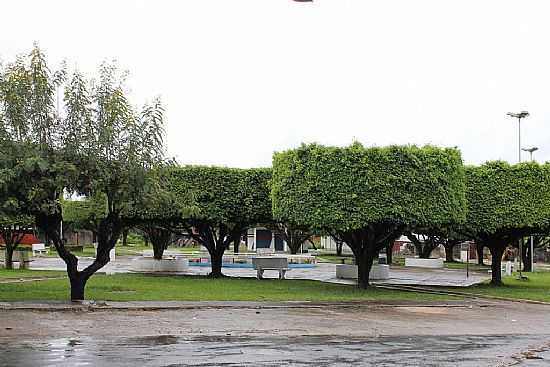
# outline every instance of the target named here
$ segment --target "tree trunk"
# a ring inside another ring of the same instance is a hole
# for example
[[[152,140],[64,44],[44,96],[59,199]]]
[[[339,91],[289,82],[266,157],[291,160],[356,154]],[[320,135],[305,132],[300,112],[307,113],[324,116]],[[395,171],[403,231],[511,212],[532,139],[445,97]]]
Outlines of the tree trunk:
[[[74,275],[69,275],[70,284],[71,288],[71,300],[74,301],[80,301],[84,300],[85,291],[85,287],[88,279],[83,277],[78,274],[72,274]]]
[[[387,264],[390,265],[393,263],[393,241],[391,244],[387,245],[385,249],[386,253],[386,256]]]
[[[476,251],[478,259],[478,265],[484,265],[483,256],[484,258],[484,245],[482,244],[476,244]],[[469,248],[468,249],[469,251]]]
[[[211,259],[211,272],[208,277],[217,278],[223,277],[222,270],[223,252],[218,251],[214,251],[210,253]]]
[[[523,255],[522,253],[523,271],[526,272],[530,272],[532,271],[531,267],[531,263],[530,244],[529,242],[523,244]]]
[[[11,245],[6,244],[5,249],[5,268],[10,270],[13,269],[13,253],[15,249],[15,247]]]
[[[127,246],[127,239],[129,231],[128,227],[127,229],[126,227],[122,232],[122,246]]]
[[[165,250],[163,245],[157,246],[153,244],[153,249],[154,259],[157,260],[162,260],[164,251]]]
[[[297,254],[298,252],[299,247],[300,249],[300,245],[296,245],[296,243],[292,243],[292,242],[287,245],[289,245],[290,253],[293,254]]]
[[[235,239],[233,245],[234,249],[234,253],[237,254],[239,253],[240,240],[240,236],[238,239]]]
[[[369,279],[374,257],[370,251],[365,251],[357,257],[356,256],[356,261],[358,269],[358,287],[362,289],[368,288],[369,284]]]
[[[447,244],[449,245],[444,245],[445,251],[446,262],[454,262],[453,251],[454,245],[453,245]]]
[[[429,259],[432,252],[434,248],[432,247],[434,246],[424,243],[421,247],[421,251],[419,257],[423,259]]]
[[[491,285],[495,286],[499,286],[503,285],[502,281],[501,272],[501,264],[502,256],[504,252],[505,246],[499,245],[494,245],[489,247],[491,253],[492,259],[491,270],[492,276]]]
[[[341,257],[342,256],[343,246],[343,242],[341,241],[336,241],[336,255]]]

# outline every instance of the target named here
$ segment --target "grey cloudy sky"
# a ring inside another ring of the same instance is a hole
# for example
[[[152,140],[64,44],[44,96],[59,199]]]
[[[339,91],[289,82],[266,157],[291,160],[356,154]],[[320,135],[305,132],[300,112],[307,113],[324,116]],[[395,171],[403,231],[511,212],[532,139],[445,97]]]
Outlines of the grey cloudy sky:
[[[539,161],[550,159],[550,3],[546,1],[475,1],[317,0],[312,3],[299,3],[288,0],[100,1],[18,1],[3,2],[0,26],[0,59],[10,60],[18,53],[29,51],[34,40],[38,42],[54,65],[66,57],[69,64],[91,74],[104,59],[115,59],[131,72],[130,84],[136,105],[141,105],[147,98],[160,95],[165,105],[169,153],[181,162],[245,167],[270,165],[272,152],[315,141],[326,145],[348,145],[354,138],[366,145],[407,144],[429,144],[460,147],[465,163],[479,163],[491,159],[517,160],[517,123],[506,116],[506,112],[527,109],[532,115],[522,125],[523,147],[539,146],[535,156]]]

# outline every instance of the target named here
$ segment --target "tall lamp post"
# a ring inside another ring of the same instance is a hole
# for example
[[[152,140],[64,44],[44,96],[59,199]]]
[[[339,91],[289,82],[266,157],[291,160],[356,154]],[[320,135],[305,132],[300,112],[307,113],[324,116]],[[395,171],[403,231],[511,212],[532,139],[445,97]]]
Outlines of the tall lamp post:
[[[521,162],[521,119],[529,116],[529,112],[525,111],[520,111],[522,112],[516,113],[508,112],[507,115],[513,118],[517,118],[518,120],[518,162]]]
[[[529,116],[529,112],[527,111],[522,111],[518,113],[516,113],[508,112],[507,115],[513,118],[517,118],[518,120],[518,162],[521,162],[521,119]],[[522,274],[522,248],[523,238],[519,239],[519,259],[520,257],[519,266],[519,277],[520,279],[524,279],[523,275]]]
[[[534,250],[533,237],[531,234],[530,239],[530,258],[531,272],[534,272]],[[530,148],[522,148],[522,150],[530,153],[530,161],[533,161],[533,152],[537,151],[539,147],[532,147]]]

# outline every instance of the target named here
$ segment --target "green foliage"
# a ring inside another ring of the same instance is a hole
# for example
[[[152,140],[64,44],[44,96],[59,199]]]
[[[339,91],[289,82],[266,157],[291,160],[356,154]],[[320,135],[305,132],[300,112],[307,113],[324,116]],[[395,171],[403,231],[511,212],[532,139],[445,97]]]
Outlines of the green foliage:
[[[465,168],[466,174],[466,188],[468,207],[468,213],[466,225],[469,232],[490,234],[495,232],[525,230],[530,231],[546,227],[550,218],[550,164],[539,165],[533,162],[527,162],[513,165],[500,161],[486,163],[481,166],[470,166]]]
[[[84,230],[97,231],[98,223],[106,216],[107,208],[106,199],[104,195],[97,195],[79,200],[63,200],[62,203],[64,222],[76,230]]]
[[[271,176],[271,169],[244,169],[217,167],[195,166],[186,166],[171,169],[169,183],[171,191],[175,194],[178,201],[188,202],[189,193],[193,193],[196,210],[191,218],[199,219],[216,224],[221,223],[239,226],[271,222],[271,205],[268,182]]]
[[[303,145],[297,149],[274,154],[272,188],[273,214],[276,219],[321,230],[333,230],[344,231],[362,228],[372,223],[393,223],[418,226],[439,225],[463,221],[465,216],[464,175],[460,153],[457,149],[449,148],[444,149],[428,146],[420,148],[415,146],[397,146],[365,148],[356,143],[348,147],[327,147],[315,144]]]

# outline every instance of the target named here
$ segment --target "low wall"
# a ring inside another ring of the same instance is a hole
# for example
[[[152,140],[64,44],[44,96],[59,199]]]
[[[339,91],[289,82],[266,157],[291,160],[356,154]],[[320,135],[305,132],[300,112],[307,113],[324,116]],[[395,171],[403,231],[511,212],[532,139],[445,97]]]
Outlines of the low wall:
[[[156,259],[148,257],[142,257],[136,259],[132,261],[130,268],[131,271],[140,272],[184,272],[188,270],[189,266],[189,260],[181,258],[156,260]]]
[[[433,259],[411,258],[405,258],[405,266],[408,267],[431,268],[443,268],[444,266],[444,259],[442,258]]]
[[[343,279],[357,279],[358,275],[357,265],[337,264],[336,267],[336,278]],[[384,280],[389,279],[389,265],[373,265],[369,274],[369,280]]]

